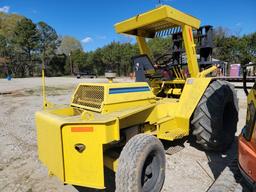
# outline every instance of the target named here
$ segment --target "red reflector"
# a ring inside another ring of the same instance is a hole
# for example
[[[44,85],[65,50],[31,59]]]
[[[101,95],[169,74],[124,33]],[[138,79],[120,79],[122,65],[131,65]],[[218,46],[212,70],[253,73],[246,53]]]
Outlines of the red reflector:
[[[192,41],[192,30],[193,29],[189,28],[189,34],[191,43]]]
[[[93,132],[93,127],[71,127],[71,132]]]

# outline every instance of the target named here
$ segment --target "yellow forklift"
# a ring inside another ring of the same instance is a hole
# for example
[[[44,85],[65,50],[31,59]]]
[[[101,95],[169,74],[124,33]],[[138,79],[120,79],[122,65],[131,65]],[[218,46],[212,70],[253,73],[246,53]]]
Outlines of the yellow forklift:
[[[130,83],[80,83],[72,96],[70,104],[64,107],[48,103],[44,94],[44,110],[36,112],[36,121],[39,159],[47,166],[49,173],[58,177],[63,183],[101,189],[105,189],[104,176],[104,166],[113,170],[116,174],[116,192],[130,192],[141,191],[156,192],[161,190],[165,176],[165,152],[161,140],[171,141],[182,138],[191,134],[195,137],[198,144],[205,149],[219,151],[226,150],[233,141],[238,119],[237,98],[233,87],[228,82],[215,80],[206,76],[217,68],[213,66],[200,72],[198,64],[193,34],[193,29],[198,29],[201,21],[169,6],[161,6],[152,10],[126,20],[115,25],[117,33],[135,36],[140,50],[140,55],[132,58],[136,75],[136,82]],[[172,74],[169,79],[164,78],[158,71],[150,58],[151,53],[147,45],[147,38],[155,38],[157,33],[167,31],[178,27],[182,32],[182,37],[187,60],[189,74],[185,77],[183,69],[179,66],[163,59],[161,65]]]

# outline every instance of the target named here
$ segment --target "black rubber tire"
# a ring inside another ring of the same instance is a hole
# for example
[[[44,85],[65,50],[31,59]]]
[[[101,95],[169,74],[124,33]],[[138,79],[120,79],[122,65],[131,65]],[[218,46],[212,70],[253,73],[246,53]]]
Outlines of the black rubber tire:
[[[124,147],[122,151],[118,160],[118,166],[115,179],[116,183],[116,192],[159,192],[163,185],[165,177],[165,153],[164,148],[162,144],[159,139],[153,136],[144,134],[138,134],[130,139]],[[151,178],[147,177],[147,175],[151,175]],[[150,165],[150,162],[152,157],[153,159]],[[149,179],[145,181],[146,177]]]
[[[206,191],[209,192],[226,192],[243,191],[248,191],[238,183],[242,182],[241,181],[242,176],[237,165],[237,160],[235,159],[229,164],[227,166],[221,173],[218,177],[214,182],[211,187]]]
[[[192,127],[192,133],[196,138],[196,142],[201,145],[204,149],[208,150],[219,151],[223,151],[227,150],[234,140],[235,134],[237,129],[238,115],[238,101],[236,93],[234,86],[229,83],[225,81],[216,80],[211,83],[206,90],[198,104],[194,112],[191,123]]]

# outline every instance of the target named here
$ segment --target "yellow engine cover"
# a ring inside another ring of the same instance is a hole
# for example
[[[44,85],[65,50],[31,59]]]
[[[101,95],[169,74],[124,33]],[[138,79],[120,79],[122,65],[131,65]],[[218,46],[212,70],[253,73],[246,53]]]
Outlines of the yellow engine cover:
[[[104,114],[129,108],[143,106],[155,103],[156,96],[152,93],[151,89],[148,84],[149,83],[143,82],[137,82],[133,83],[83,83],[79,84],[72,98],[71,105],[72,107],[76,107],[102,113]]]

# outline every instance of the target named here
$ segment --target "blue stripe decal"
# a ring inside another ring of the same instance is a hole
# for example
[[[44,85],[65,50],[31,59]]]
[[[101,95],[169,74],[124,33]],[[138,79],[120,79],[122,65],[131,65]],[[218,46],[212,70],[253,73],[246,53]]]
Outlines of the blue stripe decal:
[[[150,91],[149,87],[145,86],[146,87],[133,87],[117,88],[110,88],[109,90],[109,94],[119,94],[126,93],[139,92],[143,92]]]

